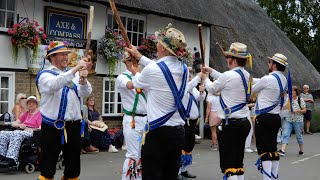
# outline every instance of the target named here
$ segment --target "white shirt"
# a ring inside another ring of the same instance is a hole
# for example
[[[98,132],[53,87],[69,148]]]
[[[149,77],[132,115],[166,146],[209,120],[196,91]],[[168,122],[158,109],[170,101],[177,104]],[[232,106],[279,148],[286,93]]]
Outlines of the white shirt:
[[[39,91],[41,95],[40,106],[40,112],[45,116],[51,119],[57,119],[58,117],[59,108],[62,92],[63,87],[68,85],[72,82],[77,86],[79,98],[89,96],[92,91],[91,85],[88,80],[85,85],[79,85],[79,75],[78,71],[75,76],[71,72],[71,70],[64,72],[60,70],[54,66],[50,66],[47,70],[51,70],[60,74],[56,76],[50,73],[42,73],[39,78],[38,85]],[[64,119],[67,121],[72,120],[78,120],[82,119],[81,112],[80,102],[74,90],[70,88],[67,98],[67,104],[66,111]]]
[[[119,74],[116,80],[118,85],[118,87],[117,87],[120,93],[121,97],[121,102],[124,109],[131,112],[133,108],[134,103],[136,94],[136,89],[129,89],[126,87],[127,83],[127,82],[131,81],[126,75],[122,74]],[[139,99],[135,113],[138,114],[145,114],[147,113],[146,108],[146,101],[142,95],[140,93],[139,98]],[[123,73],[127,74],[132,77],[132,73],[129,71],[127,70]],[[143,93],[146,93],[144,90]]]
[[[148,91],[147,102],[147,113],[148,121],[151,122],[177,109],[176,107],[173,95],[165,78],[159,66],[155,63],[151,63],[143,69],[141,73],[137,73],[133,78],[132,82],[135,88],[141,88]],[[182,63],[174,56],[165,56],[156,62],[165,62],[171,72],[172,75],[178,89],[180,89],[181,83],[182,82],[183,68]],[[172,117],[163,125],[166,126],[173,126],[184,125],[184,120],[180,116],[177,110]],[[188,92],[185,90],[184,98],[182,99],[182,103],[186,104],[187,100],[185,94]]]
[[[273,105],[279,101],[280,90],[277,79],[271,74],[277,74],[280,78],[282,85],[283,88],[285,88],[287,83],[286,77],[284,76],[282,72],[278,71],[274,71],[274,72],[269,73],[269,75],[264,76],[258,81],[253,85],[252,90],[253,93],[258,93],[257,101],[260,110]],[[280,114],[280,102],[274,109],[267,113],[276,114]]]
[[[195,78],[194,78],[188,83],[187,87],[187,91],[188,93],[186,94],[187,98],[187,100],[189,100],[190,96],[190,93],[194,96],[197,101],[201,101],[205,99],[206,94],[205,92],[201,94],[200,93],[197,89],[196,86],[200,83],[201,79],[199,76],[195,76]],[[188,119],[198,119],[200,117],[199,110],[196,103],[193,101],[192,101],[190,113],[190,118]],[[184,104],[184,106],[187,110],[188,101],[187,104]]]
[[[211,104],[211,110],[209,111],[216,112],[217,112],[219,108],[220,110],[221,108],[220,102],[219,100],[219,96],[211,94],[207,96],[207,102],[210,102]]]
[[[221,73],[215,70],[214,69],[210,75],[210,76],[217,80],[213,81],[215,82],[211,82],[208,78],[205,81],[205,86],[208,91],[209,92],[213,94],[220,92],[223,99],[227,107],[230,108],[239,104],[247,102],[246,101],[246,96],[244,87],[241,76],[236,72],[234,70],[240,69],[243,73],[245,77],[247,83],[248,85],[249,77],[249,73],[242,67],[236,67],[231,70],[225,72],[221,74]],[[232,113],[229,116],[229,118],[245,118],[248,116],[249,110],[247,105],[245,105],[242,109]],[[219,102],[220,107],[217,112],[219,116],[221,119],[225,119],[225,115],[224,112],[221,107],[220,103]]]

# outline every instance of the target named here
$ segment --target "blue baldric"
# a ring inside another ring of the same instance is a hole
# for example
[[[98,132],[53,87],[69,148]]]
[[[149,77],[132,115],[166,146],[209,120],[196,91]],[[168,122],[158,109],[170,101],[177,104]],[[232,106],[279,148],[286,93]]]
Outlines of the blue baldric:
[[[187,117],[190,117],[191,108],[192,106],[192,102],[194,102],[195,103],[198,110],[200,116],[200,110],[199,105],[196,99],[193,95],[192,93],[189,93],[190,96],[189,97],[188,105],[187,106],[187,111],[186,109],[187,113]]]
[[[279,103],[280,101],[280,109],[282,109],[284,102],[284,96],[283,98],[282,93],[284,93],[287,88],[288,87],[283,88],[280,78],[277,74],[272,74],[277,80],[279,87],[280,90],[279,101],[278,101],[274,104],[268,107],[261,109],[259,109],[258,101],[256,102],[255,113],[257,115],[264,114],[269,112],[275,108]]]
[[[65,121],[65,115],[68,102],[68,94],[71,88],[74,92],[75,92],[79,100],[79,102],[81,102],[78,93],[77,86],[73,83],[72,82],[73,86],[74,87],[70,88],[66,86],[63,87],[60,102],[59,108],[58,115],[57,119],[51,119],[42,114],[42,122],[48,125],[53,126],[60,130],[62,130],[61,133],[61,144],[65,144],[63,143],[67,140],[66,136]],[[60,74],[56,72],[51,70],[44,70],[39,72],[36,78],[36,85],[39,90],[38,86],[40,75],[43,73],[48,73],[52,74],[56,76]],[[83,128],[81,128],[81,132],[79,133],[83,134]]]
[[[246,98],[246,102],[242,103],[241,103],[230,108],[225,104],[221,95],[220,96],[219,101],[220,99],[220,104],[223,110],[225,115],[226,125],[228,125],[228,118],[230,114],[242,109],[248,102],[249,104],[250,98],[250,93],[248,93],[248,86],[245,77],[243,73],[240,69],[234,70],[236,72],[240,75],[244,86]]]
[[[163,62],[156,63],[160,68],[169,86],[174,97],[176,108],[176,109],[161,117],[149,123],[145,126],[145,131],[148,132],[149,130],[153,130],[161,126],[167,122],[173,115],[178,109],[178,111],[182,119],[185,120],[188,118],[186,110],[183,105],[182,100],[184,95],[185,89],[187,82],[188,73],[187,72],[187,68],[185,64],[183,64],[183,74],[182,81],[179,91],[178,89],[173,78],[171,73],[167,65]]]

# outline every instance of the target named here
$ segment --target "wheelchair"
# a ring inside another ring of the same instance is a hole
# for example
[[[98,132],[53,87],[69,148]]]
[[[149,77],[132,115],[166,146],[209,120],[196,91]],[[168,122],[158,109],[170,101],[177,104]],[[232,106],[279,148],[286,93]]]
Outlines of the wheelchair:
[[[33,133],[33,137],[28,138],[24,139],[21,145],[19,152],[19,157],[18,161],[15,166],[8,167],[0,169],[0,172],[5,172],[7,173],[16,171],[21,170],[23,169],[26,173],[30,174],[35,172],[35,171],[39,169],[39,164],[40,150],[41,152],[40,145],[40,138],[41,132],[40,130],[38,131],[34,131]],[[57,163],[57,169],[64,169],[64,162],[62,153],[60,153]],[[9,127],[7,128],[1,130],[15,130],[15,128]]]

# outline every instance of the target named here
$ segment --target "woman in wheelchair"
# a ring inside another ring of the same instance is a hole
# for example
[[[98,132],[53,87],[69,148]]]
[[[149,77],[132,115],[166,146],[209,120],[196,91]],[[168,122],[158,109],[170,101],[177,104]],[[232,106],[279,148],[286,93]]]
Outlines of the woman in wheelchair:
[[[24,113],[21,117],[12,123],[12,126],[18,129],[13,131],[0,131],[0,168],[12,167],[17,165],[20,147],[24,139],[29,138],[33,136],[33,131],[41,129],[41,122],[42,120],[40,112],[38,108],[38,102],[36,96],[29,96],[27,99],[27,107],[28,111]]]

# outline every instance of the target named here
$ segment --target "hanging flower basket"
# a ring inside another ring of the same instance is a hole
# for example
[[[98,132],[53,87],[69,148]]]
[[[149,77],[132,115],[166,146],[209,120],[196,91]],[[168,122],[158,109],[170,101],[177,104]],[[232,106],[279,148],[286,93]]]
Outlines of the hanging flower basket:
[[[32,49],[33,53],[32,54],[32,62],[36,59],[38,51],[39,44],[41,43],[41,39],[45,39],[47,35],[43,33],[44,29],[43,28],[39,28],[39,25],[37,21],[32,21],[32,22],[28,19],[27,19],[26,23],[20,23],[14,24],[12,28],[8,30],[8,33],[11,37],[11,41],[13,49],[12,55],[15,62],[16,64],[17,62],[19,49],[22,48],[28,48]]]
[[[152,59],[156,59],[157,57],[156,40],[155,42],[156,38],[154,35],[150,35],[145,38],[142,38],[141,41],[141,45],[137,48],[141,54],[147,57]]]
[[[110,78],[111,77],[115,74],[114,73],[117,62],[122,60],[124,51],[124,47],[126,46],[125,42],[122,36],[122,35],[117,32],[114,32],[112,29],[108,28],[106,30],[105,36],[101,39],[101,43],[99,49],[98,48],[98,53],[103,56],[106,61],[108,66]]]

